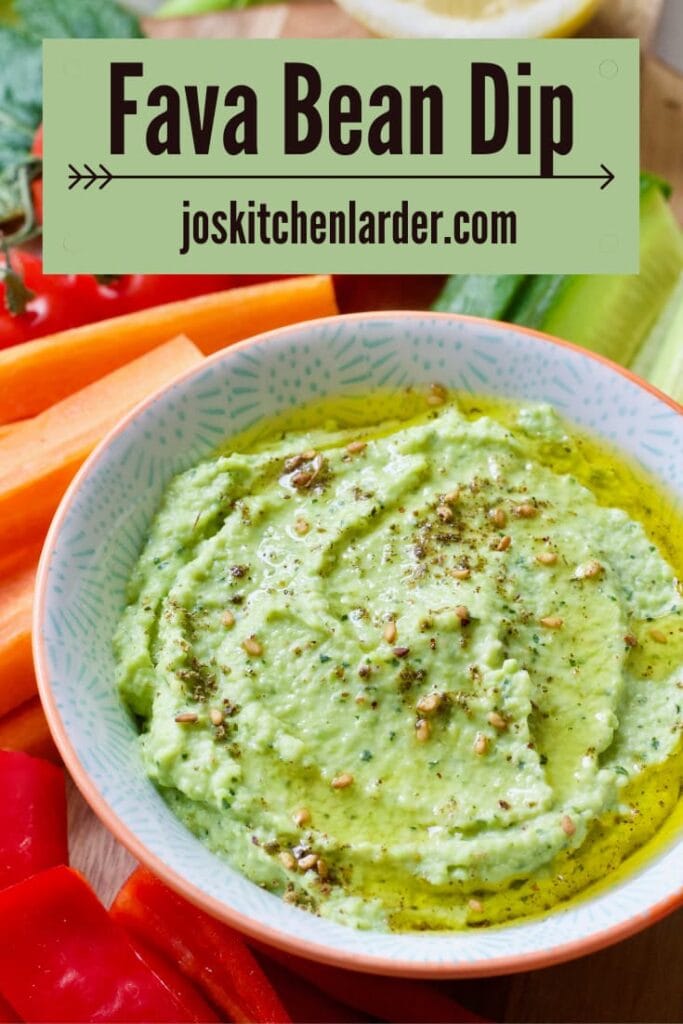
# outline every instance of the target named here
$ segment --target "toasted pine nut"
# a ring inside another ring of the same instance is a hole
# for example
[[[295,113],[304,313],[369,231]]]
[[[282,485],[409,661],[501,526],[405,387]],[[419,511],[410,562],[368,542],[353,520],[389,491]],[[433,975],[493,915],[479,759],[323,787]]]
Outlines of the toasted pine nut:
[[[211,723],[215,726],[219,726],[223,723],[224,719],[223,712],[216,708],[212,708],[209,712],[209,716]]]
[[[574,822],[570,816],[564,815],[561,821],[561,826],[564,833],[568,836],[572,836],[576,831],[576,827]]]
[[[548,566],[556,564],[558,555],[554,552],[549,551],[545,551],[540,553],[536,557],[536,559],[540,564]]]
[[[297,867],[297,863],[296,859],[291,852],[284,850],[278,854],[278,858],[283,866],[288,870],[295,870]]]
[[[248,655],[256,657],[261,655],[263,652],[263,646],[253,634],[246,638],[242,643],[243,648]]]
[[[488,516],[492,523],[497,527],[501,527],[505,525],[507,518],[504,509],[498,508],[489,509]]]
[[[604,568],[601,563],[594,559],[589,560],[586,564],[577,566],[573,576],[576,580],[594,578],[601,575],[604,571]]]
[[[331,785],[333,789],[343,789],[352,785],[354,781],[354,776],[350,773],[345,772],[333,778]]]
[[[423,714],[429,714],[437,710],[442,705],[443,697],[441,693],[434,692],[423,696],[418,701],[416,705],[416,710]]]
[[[475,739],[473,747],[475,754],[482,756],[488,752],[489,746],[489,740],[487,736],[481,733],[478,733]]]
[[[395,620],[390,620],[385,624],[383,636],[387,643],[394,643],[397,637],[397,628]]]
[[[174,721],[179,724],[192,724],[198,722],[198,715],[193,712],[182,712],[175,716]]]
[[[465,580],[469,578],[471,574],[470,568],[465,567],[459,567],[451,571],[451,575],[455,578],[459,580]]]
[[[549,629],[558,629],[562,627],[564,620],[559,616],[546,616],[539,619],[540,624]]]
[[[300,808],[295,812],[294,817],[294,821],[300,828],[310,822],[311,818],[310,811],[306,808]]]
[[[308,854],[300,859],[298,862],[298,866],[300,870],[305,871],[310,869],[316,866],[318,858],[315,854]]]
[[[223,625],[227,628],[232,628],[235,622],[235,618],[233,614],[229,609],[223,612],[221,621]]]
[[[668,641],[666,634],[660,630],[656,628],[652,628],[649,632],[650,636],[656,642],[660,644],[666,644]]]
[[[492,726],[498,730],[503,731],[507,729],[508,723],[506,719],[498,712],[494,710],[487,715],[487,720]]]
[[[425,742],[429,739],[431,732],[431,727],[428,721],[424,719],[419,719],[416,723],[416,737],[419,742]]]
[[[447,392],[445,388],[439,384],[433,383],[430,387],[429,393],[427,396],[427,403],[432,406],[441,406],[446,400],[447,396]]]
[[[367,442],[358,440],[348,443],[345,450],[350,454],[359,454],[365,451],[367,446]]]

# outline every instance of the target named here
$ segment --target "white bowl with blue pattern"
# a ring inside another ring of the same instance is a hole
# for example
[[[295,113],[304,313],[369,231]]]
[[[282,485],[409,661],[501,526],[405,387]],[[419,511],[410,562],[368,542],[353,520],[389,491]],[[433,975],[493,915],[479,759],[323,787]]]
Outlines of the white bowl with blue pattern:
[[[263,891],[209,852],[173,815],[142,770],[135,729],[115,691],[111,636],[123,607],[127,580],[140,552],[162,492],[170,478],[212,451],[220,441],[262,419],[327,396],[439,382],[449,388],[552,403],[567,419],[609,440],[642,463],[683,500],[683,417],[679,406],[612,364],[529,331],[487,321],[428,313],[380,313],[331,318],[278,330],[220,352],[142,404],[116,428],[87,461],[64,498],[50,530],[40,567],[35,610],[34,649],[41,696],[58,746],[79,788],[106,824],[139,860],[197,904],[247,933],[302,955],[366,971],[423,976],[470,976],[528,969],[587,953],[638,930],[683,903],[683,831],[672,836],[648,862],[620,881],[539,920],[451,934],[384,934],[355,930],[318,918]]]

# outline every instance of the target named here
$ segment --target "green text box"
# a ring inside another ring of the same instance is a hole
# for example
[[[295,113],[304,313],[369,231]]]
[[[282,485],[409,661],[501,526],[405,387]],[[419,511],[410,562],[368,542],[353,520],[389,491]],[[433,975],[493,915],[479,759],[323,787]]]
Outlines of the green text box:
[[[632,40],[405,41],[367,40],[299,41],[189,40],[173,41],[49,41],[45,43],[45,259],[48,272],[443,273],[630,273],[638,270],[638,43]],[[320,77],[322,139],[314,151],[300,155],[285,152],[284,81],[295,63],[311,66]],[[494,133],[493,98],[509,99],[508,138],[497,153],[472,153],[472,68],[486,63],[499,67],[497,88],[488,78],[484,95],[487,136]],[[150,122],[167,108],[149,103],[149,95],[159,85],[172,86],[180,97],[180,153],[150,153],[147,135]],[[225,106],[226,92],[236,86],[247,86],[256,96],[256,117],[250,120],[257,153],[226,153],[223,137],[225,122],[243,106]],[[357,89],[361,120],[341,126],[342,142],[353,128],[361,131],[357,153],[336,153],[330,142],[330,92],[342,84]],[[124,98],[137,103],[137,113],[125,116],[124,153],[112,152],[110,115],[111,63],[142,63],[143,74],[124,81]],[[425,151],[411,153],[410,89],[438,88],[443,152],[436,152],[439,133],[418,135]],[[205,153],[195,152],[185,96],[186,87],[195,88],[201,109],[210,85],[218,88],[214,127]],[[547,177],[550,132],[562,143],[561,99],[552,100],[551,86],[571,89],[573,137],[569,153],[551,155],[553,177]],[[371,125],[390,105],[395,114],[393,133]],[[371,152],[371,137],[376,147],[391,137],[404,152]],[[529,110],[527,136],[520,155],[517,131]],[[386,93],[372,95],[382,85],[395,89],[388,100]]]

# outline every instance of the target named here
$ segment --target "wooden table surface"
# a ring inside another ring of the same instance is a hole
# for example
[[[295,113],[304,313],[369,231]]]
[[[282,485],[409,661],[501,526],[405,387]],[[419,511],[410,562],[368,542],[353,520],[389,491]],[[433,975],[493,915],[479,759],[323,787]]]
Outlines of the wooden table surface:
[[[486,980],[448,983],[456,996],[476,1011],[500,1021],[535,1022],[683,1022],[683,909],[635,937],[602,952],[554,968]],[[659,0],[606,0],[601,11],[583,33],[592,36],[639,36],[643,42],[641,134],[641,159],[642,167],[661,174],[675,185],[674,205],[683,222],[683,79],[647,55],[647,47],[660,4]],[[195,35],[217,37],[267,36],[364,35],[364,31],[349,21],[343,13],[327,6],[321,18],[322,5],[303,3],[297,10],[280,4],[277,10],[262,9],[166,23],[147,23],[148,32],[157,36]],[[91,881],[107,903],[134,864],[131,857],[99,823],[74,788],[70,792],[70,836],[72,861]]]

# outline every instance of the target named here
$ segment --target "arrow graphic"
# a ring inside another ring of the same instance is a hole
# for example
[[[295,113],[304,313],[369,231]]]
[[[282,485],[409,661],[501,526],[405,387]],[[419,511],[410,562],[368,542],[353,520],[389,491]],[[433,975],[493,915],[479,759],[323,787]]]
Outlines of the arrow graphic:
[[[615,175],[607,168],[605,164],[601,163],[601,168],[604,172],[605,178],[601,187],[601,191],[608,187],[614,179]]]
[[[84,172],[79,171],[73,164],[68,164],[69,172],[68,177],[70,191],[79,184],[83,184],[86,191],[98,181],[100,191],[118,176],[112,174],[101,162],[99,165],[100,172],[95,171],[90,165],[84,163]]]
[[[443,180],[455,181],[464,180],[498,181],[525,180],[550,181],[570,180],[583,181],[593,180],[601,181],[601,191],[607,188],[615,178],[615,174],[604,164],[600,164],[601,173],[591,174],[573,174],[545,176],[538,174],[409,174],[254,174],[121,174],[113,173],[100,162],[96,171],[88,164],[83,165],[84,171],[79,171],[71,162],[68,166],[69,191],[82,184],[85,191],[97,184],[100,191],[113,181],[144,181],[177,180],[188,181],[228,180],[345,180],[381,181],[392,180],[430,181]]]

